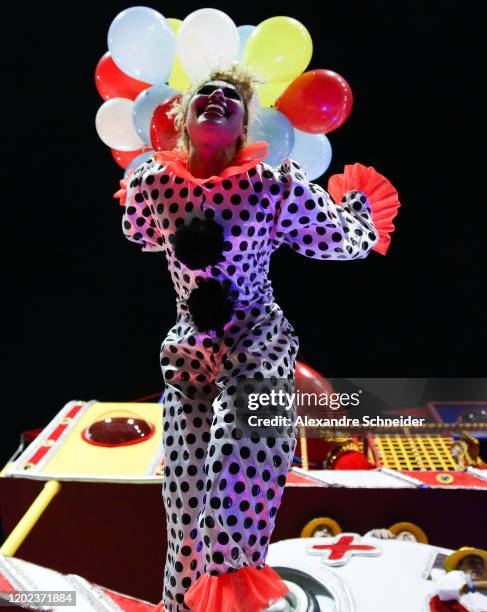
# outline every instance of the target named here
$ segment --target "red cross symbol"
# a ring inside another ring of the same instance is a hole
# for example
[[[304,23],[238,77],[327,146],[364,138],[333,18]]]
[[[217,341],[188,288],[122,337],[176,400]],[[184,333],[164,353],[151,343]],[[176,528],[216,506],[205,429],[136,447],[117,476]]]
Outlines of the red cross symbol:
[[[331,540],[331,543],[321,544],[313,544],[307,549],[309,554],[320,555],[324,564],[336,566],[346,564],[353,554],[371,556],[376,556],[381,554],[381,549],[376,546],[367,544],[361,544],[361,539],[358,534],[348,533],[342,533]]]

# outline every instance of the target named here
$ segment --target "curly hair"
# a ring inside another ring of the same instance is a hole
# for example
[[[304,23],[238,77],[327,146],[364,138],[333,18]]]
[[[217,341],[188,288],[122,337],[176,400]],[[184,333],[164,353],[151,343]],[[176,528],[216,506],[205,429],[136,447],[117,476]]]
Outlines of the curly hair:
[[[234,86],[239,92],[243,99],[245,111],[244,120],[244,125],[248,126],[253,119],[257,109],[252,104],[253,97],[256,92],[255,85],[259,83],[266,83],[265,79],[242,64],[234,61],[231,65],[225,68],[216,68],[209,72],[205,77],[194,83],[183,93],[181,99],[175,102],[167,113],[167,117],[174,117],[174,124],[177,130],[181,130],[177,145],[178,148],[184,151],[189,151],[189,137],[185,127],[187,114],[190,102],[196,91],[204,84],[210,81],[216,80],[228,82]],[[243,147],[247,139],[239,139],[237,146],[237,150]]]

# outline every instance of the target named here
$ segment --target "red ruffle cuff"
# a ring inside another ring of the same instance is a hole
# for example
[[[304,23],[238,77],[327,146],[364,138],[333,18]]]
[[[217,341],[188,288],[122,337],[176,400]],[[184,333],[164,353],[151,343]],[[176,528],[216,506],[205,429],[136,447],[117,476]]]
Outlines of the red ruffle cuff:
[[[288,593],[288,588],[278,574],[271,567],[266,565],[261,569],[250,567],[244,567],[234,572],[213,576],[206,574],[202,575],[190,588],[186,593],[184,601],[192,612],[261,612]]]
[[[120,206],[125,206],[126,202],[127,195],[127,191],[130,180],[135,168],[133,168],[127,171],[127,176],[119,181],[120,187],[118,191],[113,194],[113,198],[118,199]]]
[[[359,163],[351,165],[346,165],[343,174],[337,174],[330,177],[327,189],[335,202],[339,203],[345,194],[350,191],[360,191],[366,195],[370,203],[373,223],[379,235],[379,239],[373,249],[383,255],[387,253],[391,240],[390,234],[395,230],[392,221],[397,214],[400,203],[397,191],[387,178],[380,174],[372,167],[366,167]]]

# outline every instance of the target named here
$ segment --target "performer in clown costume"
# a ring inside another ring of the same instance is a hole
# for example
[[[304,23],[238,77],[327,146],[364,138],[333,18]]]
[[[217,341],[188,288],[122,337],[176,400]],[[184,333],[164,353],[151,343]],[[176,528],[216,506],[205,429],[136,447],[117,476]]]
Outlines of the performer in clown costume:
[[[124,199],[123,233],[146,252],[160,252],[165,256],[176,292],[177,319],[161,346],[161,364],[165,385],[163,427],[165,465],[163,496],[166,510],[168,546],[161,606],[168,611],[254,612],[266,609],[287,594],[287,587],[274,570],[264,563],[296,443],[293,425],[274,437],[246,436],[238,429],[235,404],[237,382],[246,379],[266,380],[273,377],[293,381],[298,344],[296,333],[275,301],[268,273],[271,253],[284,244],[307,257],[323,260],[348,260],[365,258],[373,247],[387,249],[391,219],[398,204],[394,187],[371,168],[352,165],[344,175],[334,177],[335,201],[321,186],[309,182],[300,164],[288,158],[275,169],[264,162],[268,149],[266,142],[246,143],[255,77],[237,63],[226,70],[215,71],[187,92],[173,111],[182,135],[179,149],[157,152],[130,175]],[[377,201],[377,213],[384,231],[374,222],[374,202],[367,198],[367,186],[382,196]]]

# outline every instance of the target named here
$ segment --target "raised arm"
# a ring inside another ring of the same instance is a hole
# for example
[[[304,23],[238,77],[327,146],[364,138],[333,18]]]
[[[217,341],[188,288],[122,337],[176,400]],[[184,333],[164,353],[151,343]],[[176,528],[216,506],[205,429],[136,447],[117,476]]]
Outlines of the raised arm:
[[[347,192],[339,204],[335,203],[329,194],[319,185],[308,181],[305,172],[297,162],[288,158],[276,169],[276,178],[280,187],[280,192],[276,199],[276,209],[273,239],[276,248],[285,243],[298,253],[311,258],[333,260],[347,260],[365,258],[378,240],[378,234],[372,221],[370,205],[365,195],[358,191]]]

